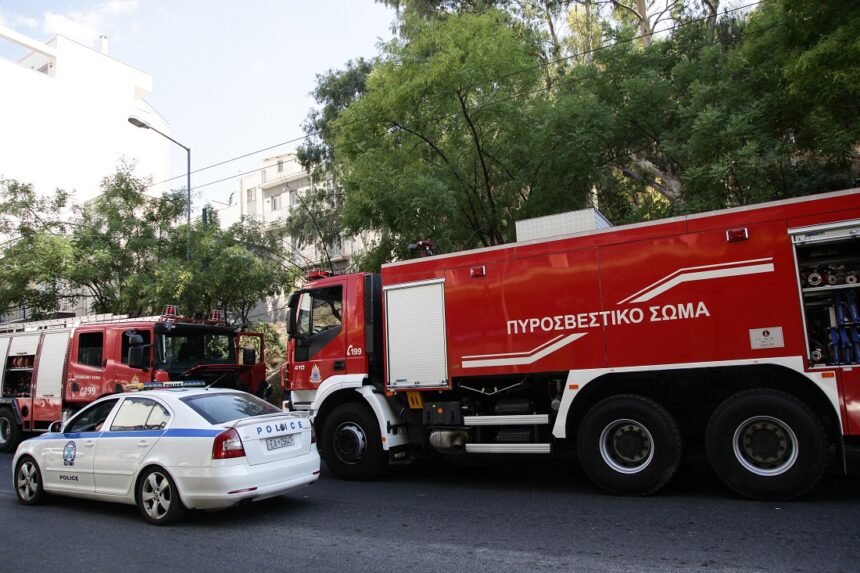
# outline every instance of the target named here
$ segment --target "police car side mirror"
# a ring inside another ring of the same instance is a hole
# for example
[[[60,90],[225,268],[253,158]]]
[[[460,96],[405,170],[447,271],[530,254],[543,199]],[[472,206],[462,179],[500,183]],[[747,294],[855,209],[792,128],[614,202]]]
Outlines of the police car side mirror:
[[[62,419],[51,423],[48,428],[48,432],[51,433],[60,433],[62,429],[63,423]]]

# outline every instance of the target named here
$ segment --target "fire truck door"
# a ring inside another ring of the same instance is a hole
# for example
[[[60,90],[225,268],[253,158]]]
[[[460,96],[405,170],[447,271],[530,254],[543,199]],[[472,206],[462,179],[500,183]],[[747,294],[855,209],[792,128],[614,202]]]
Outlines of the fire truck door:
[[[114,391],[113,387],[105,388],[106,375],[105,370],[105,334],[104,329],[75,330],[72,350],[70,354],[68,378],[69,385],[65,396],[74,400],[93,400],[105,393]]]
[[[141,329],[135,329],[133,330],[117,331],[112,343],[117,357],[112,363],[113,367],[111,372],[106,372],[106,375],[116,383],[124,386],[131,383],[146,382],[150,380],[152,373],[142,371],[144,370],[129,367],[128,362],[128,355],[130,344],[131,336],[136,335],[141,337],[145,346],[151,344],[152,338],[152,331]],[[151,356],[151,348],[147,351],[147,356]]]
[[[291,378],[295,387],[314,388],[331,376],[345,373],[346,368],[345,339],[343,309],[343,299],[344,285],[340,284],[311,290],[302,294],[298,306],[297,332],[295,354],[295,362]]]

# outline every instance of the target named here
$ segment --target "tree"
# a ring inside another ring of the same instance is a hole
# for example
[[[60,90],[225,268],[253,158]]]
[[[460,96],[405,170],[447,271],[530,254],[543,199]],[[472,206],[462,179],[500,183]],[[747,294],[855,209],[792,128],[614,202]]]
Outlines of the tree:
[[[264,297],[292,288],[297,274],[284,249],[286,230],[283,226],[263,227],[258,223],[245,220],[222,231],[214,217],[207,225],[197,221],[192,228],[192,261],[186,261],[186,233],[181,221],[185,206],[184,192],[171,192],[155,199],[145,194],[147,182],[134,176],[131,165],[121,165],[113,175],[104,179],[100,195],[83,206],[68,210],[68,195],[60,191],[45,199],[36,194],[29,185],[6,181],[0,188],[0,228],[4,234],[13,235],[1,248],[3,264],[0,268],[0,304],[4,309],[17,305],[27,307],[33,317],[45,317],[60,309],[64,301],[85,295],[92,298],[91,311],[139,316],[158,313],[167,304],[181,304],[183,315],[204,314],[215,308],[226,310],[247,326],[249,310]]]
[[[0,259],[0,315],[17,306],[26,308],[36,315],[47,315],[58,311],[64,300],[73,301],[75,297],[64,289],[64,280],[75,257],[73,247],[66,235],[68,224],[63,220],[62,213],[66,207],[69,195],[58,189],[52,197],[40,197],[30,185],[11,180],[0,180]]]
[[[406,244],[430,237],[444,250],[493,245],[513,239],[513,221],[525,212],[532,216],[583,206],[593,183],[594,150],[601,149],[603,115],[588,94],[572,104],[555,102],[542,84],[542,71],[532,51],[533,41],[502,12],[489,10],[479,14],[459,14],[444,18],[422,19],[406,15],[400,29],[401,38],[389,43],[367,82],[367,93],[345,110],[335,124],[345,192],[344,225],[352,234],[368,229],[380,233],[380,242],[372,256],[377,261],[405,255]]]
[[[311,176],[311,188],[297,198],[296,208],[292,209],[288,221],[288,231],[295,249],[299,249],[308,244],[316,244],[331,270],[333,270],[329,254],[333,248],[340,246],[344,239],[341,227],[341,216],[343,205],[343,193],[340,188],[332,127],[337,118],[357,99],[366,91],[366,79],[372,68],[371,61],[360,59],[347,62],[345,70],[331,71],[317,76],[317,86],[312,95],[321,108],[312,110],[302,126],[309,139],[296,152],[301,165]]]

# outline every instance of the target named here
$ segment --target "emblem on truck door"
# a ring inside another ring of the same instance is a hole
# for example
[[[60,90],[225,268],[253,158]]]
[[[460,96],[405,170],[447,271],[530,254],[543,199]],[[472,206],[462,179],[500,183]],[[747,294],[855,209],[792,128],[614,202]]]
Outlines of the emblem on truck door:
[[[321,373],[318,365],[314,363],[309,380],[312,384],[319,384],[321,381]]]

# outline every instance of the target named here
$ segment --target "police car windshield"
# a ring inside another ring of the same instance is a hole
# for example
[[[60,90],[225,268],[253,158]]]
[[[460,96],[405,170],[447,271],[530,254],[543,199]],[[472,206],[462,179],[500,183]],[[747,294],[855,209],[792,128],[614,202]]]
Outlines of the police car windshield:
[[[233,333],[199,329],[183,328],[175,328],[170,331],[158,335],[158,348],[161,362],[167,365],[169,369],[185,370],[198,365],[209,364],[235,364],[237,360]]]
[[[243,393],[218,393],[198,395],[180,398],[185,404],[211,424],[216,425],[235,420],[267,414],[276,414],[282,412],[278,408],[252,395]]]

